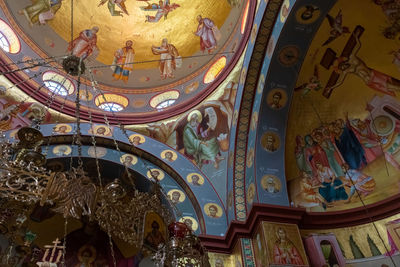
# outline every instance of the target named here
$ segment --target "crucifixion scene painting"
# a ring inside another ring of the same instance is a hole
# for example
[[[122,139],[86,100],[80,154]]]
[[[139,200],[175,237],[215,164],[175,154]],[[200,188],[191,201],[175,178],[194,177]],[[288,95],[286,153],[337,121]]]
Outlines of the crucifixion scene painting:
[[[400,73],[399,46],[397,32],[392,37],[381,30],[386,27],[393,28],[395,24],[395,17],[400,15],[400,5],[392,1],[371,1],[367,3],[360,1],[343,1],[339,0],[327,15],[312,42],[296,84],[289,119],[286,152],[286,159],[293,164],[287,165],[287,176],[292,197],[296,205],[314,211],[328,211],[346,209],[360,206],[362,201],[367,204],[375,202],[399,192],[400,166],[399,142],[400,138]],[[357,5],[361,5],[369,12],[365,13],[357,12]],[[369,17],[372,13],[378,18],[372,23]],[[390,20],[387,15],[391,11]]]

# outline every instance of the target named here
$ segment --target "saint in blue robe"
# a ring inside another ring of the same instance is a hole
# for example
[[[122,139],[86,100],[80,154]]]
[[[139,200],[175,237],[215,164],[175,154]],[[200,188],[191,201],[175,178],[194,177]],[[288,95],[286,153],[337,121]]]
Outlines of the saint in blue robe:
[[[367,162],[365,156],[365,152],[361,144],[352,130],[348,126],[344,126],[343,131],[339,139],[335,139],[336,145],[343,157],[346,162],[350,167],[350,169],[359,169],[363,164],[367,166]]]

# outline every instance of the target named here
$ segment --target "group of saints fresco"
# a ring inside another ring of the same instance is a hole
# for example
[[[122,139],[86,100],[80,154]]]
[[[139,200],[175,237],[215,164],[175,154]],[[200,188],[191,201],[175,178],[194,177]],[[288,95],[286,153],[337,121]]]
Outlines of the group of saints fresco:
[[[174,78],[174,70],[181,67],[182,63],[182,58],[177,48],[168,39],[163,38],[160,45],[152,45],[151,50],[154,55],[160,55],[159,67],[161,79]],[[46,24],[46,21],[53,19],[57,12],[61,7],[63,0],[37,0],[30,5],[19,11],[19,14],[25,16],[31,26],[35,24]],[[97,26],[94,26],[89,29],[84,30],[79,33],[79,36],[70,42],[67,49],[74,55],[83,59],[95,59],[99,52],[97,45],[97,33],[102,30]],[[121,80],[126,83],[133,69],[135,53],[133,40],[126,40],[125,46],[115,51],[112,65],[113,73],[112,75],[114,80]],[[200,48],[202,52],[207,52],[210,54],[216,49],[218,40],[222,37],[218,28],[212,19],[203,17],[199,14],[196,19],[198,23],[197,28],[193,33],[200,38]],[[142,10],[152,12],[156,12],[154,16],[146,15],[144,19],[146,23],[158,23],[162,18],[166,20],[169,14],[180,8],[179,4],[173,3],[169,0],[159,1],[156,4],[146,0],[134,0],[143,2]],[[98,7],[107,4],[111,16],[129,16],[129,12],[125,4],[126,0],[100,0]],[[236,5],[236,1],[229,1],[229,4]]]

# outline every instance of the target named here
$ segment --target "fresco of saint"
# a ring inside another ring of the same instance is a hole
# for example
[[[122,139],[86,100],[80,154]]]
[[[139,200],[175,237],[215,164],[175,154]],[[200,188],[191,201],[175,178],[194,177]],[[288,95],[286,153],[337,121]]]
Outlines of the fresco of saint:
[[[346,120],[346,123],[341,119],[336,120],[334,129],[335,135],[335,141],[336,145],[339,150],[345,161],[350,167],[352,169],[358,169],[368,164],[365,157],[365,152],[362,146],[351,127],[349,120]]]
[[[342,164],[343,172],[345,173],[346,185],[350,187],[350,193],[348,201],[349,203],[351,199],[357,190],[361,195],[365,197],[374,191],[376,185],[374,179],[370,176],[364,174],[357,170],[352,169],[351,170],[347,164]]]
[[[316,162],[318,178],[320,179],[321,184],[319,188],[319,194],[329,203],[336,201],[349,199],[345,190],[343,182],[338,178],[334,174],[329,167],[325,167],[320,163]],[[324,208],[324,203],[323,206]]]
[[[92,29],[88,29],[81,32],[80,32],[79,36],[69,43],[68,50],[69,51],[75,56],[85,59],[92,55],[92,53],[93,53],[98,50],[97,45],[97,33],[100,29],[96,26],[95,25]]]
[[[180,68],[182,64],[182,60],[180,56],[178,51],[175,46],[169,43],[167,39],[163,39],[161,45],[162,46],[157,47],[153,45],[151,49],[152,49],[152,53],[155,55],[160,55],[160,60],[159,67],[161,78],[162,79],[170,78],[174,78],[174,74],[173,73],[176,68]]]
[[[382,138],[372,131],[370,124],[370,120],[351,119],[349,124],[363,148],[365,152],[365,157],[368,163],[374,161],[377,157],[382,155],[381,143],[380,139]]]
[[[302,206],[306,207],[309,206],[319,205],[320,203],[326,206],[327,206],[331,205],[325,201],[325,199],[315,190],[318,190],[320,186],[318,185],[313,185],[312,183],[312,179],[305,171],[301,172],[301,176],[302,178],[300,182],[302,199],[303,201]]]
[[[203,18],[201,17],[203,16],[199,15],[197,16],[198,26],[196,32],[194,32],[195,35],[200,37],[200,47],[202,52],[203,52],[207,50],[209,54],[213,52],[217,46],[217,41],[221,38],[221,34],[218,28],[211,19],[207,18]]]
[[[154,249],[157,249],[158,245],[165,242],[165,240],[160,230],[160,224],[155,220],[154,220],[151,225],[152,230],[148,233],[147,234],[145,238],[144,243]]]
[[[277,239],[274,245],[273,263],[276,264],[285,264],[300,265],[304,265],[304,263],[301,257],[299,252],[295,246],[290,239],[287,238],[286,230],[280,227],[276,230]]]
[[[171,4],[169,0],[164,0],[166,1],[159,1],[159,4],[153,3],[151,4],[146,1],[148,5],[142,9],[146,11],[153,11],[157,10],[157,12],[154,16],[146,15],[146,19],[145,22],[149,22],[153,23],[158,22],[163,16],[166,20],[169,13],[179,7],[181,6],[175,3]]]
[[[108,1],[107,6],[110,12],[111,16],[120,16],[122,17],[124,12],[126,15],[130,15],[129,14],[126,8],[125,3],[126,0],[101,0],[98,6],[100,7],[100,6],[105,4]],[[119,11],[114,8],[117,6],[123,11]]]
[[[214,166],[216,169],[219,167],[219,163],[222,159],[219,155],[220,152],[219,145],[217,138],[213,137],[209,139],[207,137],[207,131],[202,131],[200,124],[202,121],[202,116],[200,112],[192,112],[188,117],[188,122],[184,128],[183,135],[183,141],[185,152],[188,156],[192,157],[198,166],[201,167],[204,161],[209,161],[214,162]]]
[[[112,69],[114,70],[113,76],[114,80],[121,80],[126,83],[128,82],[130,72],[133,70],[133,64],[129,64],[129,63],[133,63],[135,52],[133,48],[132,49],[133,43],[133,41],[129,40],[127,41],[126,42],[126,46],[122,48],[117,50],[114,55],[115,56]]]
[[[46,20],[51,20],[59,9],[60,9],[63,0],[34,0],[32,4],[19,11],[19,14],[24,15],[28,21],[31,27],[32,25],[37,23],[44,24],[46,24]]]

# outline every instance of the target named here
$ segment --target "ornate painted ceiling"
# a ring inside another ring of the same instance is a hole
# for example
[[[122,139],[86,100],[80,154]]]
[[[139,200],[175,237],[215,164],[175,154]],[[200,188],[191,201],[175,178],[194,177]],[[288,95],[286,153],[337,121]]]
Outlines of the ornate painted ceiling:
[[[119,119],[123,124],[154,121],[176,115],[199,103],[213,91],[226,77],[236,64],[246,45],[255,8],[256,1],[204,1],[194,4],[190,1],[181,0],[156,3],[150,1],[132,0],[124,1],[120,4],[114,4],[110,1],[77,1],[73,7],[73,24],[71,18],[71,1],[56,1],[51,10],[42,6],[41,2],[33,4],[29,1],[10,1],[4,0],[0,2],[4,22],[8,23],[21,38],[19,42],[20,50],[4,57],[5,61],[12,62],[25,61],[30,58],[52,58],[67,55],[70,50],[85,57],[86,69],[82,82],[82,116],[87,117],[90,110],[94,115],[92,120],[101,121],[100,110],[120,112]],[[55,81],[62,84],[66,98],[62,113],[73,115],[76,87],[75,78],[66,76],[60,68],[61,57],[49,64],[53,68],[44,66],[12,77],[14,83],[30,80],[23,89],[26,93],[34,91],[44,81]],[[89,47],[76,46],[86,33],[91,34]],[[46,101],[44,87],[31,96],[40,102]],[[52,108],[59,110],[65,98],[56,94]]]
[[[396,30],[394,26],[394,19],[399,13],[398,7],[391,1],[343,1],[339,0],[325,17],[306,54],[294,91],[286,139],[287,178],[290,182],[291,199],[298,205],[316,211],[327,211],[347,209],[377,202],[399,193],[398,183],[400,178],[398,153],[399,97],[399,70],[398,49],[399,45]],[[328,185],[326,177],[336,177],[332,194],[323,185]],[[364,11],[358,12],[361,5]]]

